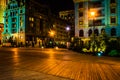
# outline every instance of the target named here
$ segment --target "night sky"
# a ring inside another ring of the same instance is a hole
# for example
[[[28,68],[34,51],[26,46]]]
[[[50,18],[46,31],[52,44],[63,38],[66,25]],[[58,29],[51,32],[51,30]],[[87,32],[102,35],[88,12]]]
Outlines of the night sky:
[[[52,12],[56,14],[60,11],[67,10],[69,10],[74,9],[74,5],[73,0],[39,0],[39,3],[45,4],[50,6],[48,7],[50,7]]]

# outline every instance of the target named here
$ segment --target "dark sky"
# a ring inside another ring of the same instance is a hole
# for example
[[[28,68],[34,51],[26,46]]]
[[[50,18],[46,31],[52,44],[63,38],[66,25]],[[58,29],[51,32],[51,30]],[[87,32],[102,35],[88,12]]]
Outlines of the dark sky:
[[[55,13],[55,14],[59,12],[59,11],[68,10],[74,9],[74,5],[73,0],[39,0],[40,3],[49,5],[53,13]]]

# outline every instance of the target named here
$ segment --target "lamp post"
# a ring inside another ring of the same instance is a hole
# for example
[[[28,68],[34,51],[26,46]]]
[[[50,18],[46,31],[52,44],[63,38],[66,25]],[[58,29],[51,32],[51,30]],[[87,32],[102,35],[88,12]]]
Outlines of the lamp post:
[[[50,46],[53,47],[54,47],[55,43],[55,31],[54,30],[50,30],[49,32],[50,40]],[[52,44],[52,45],[51,46],[51,44]]]
[[[95,55],[95,28],[94,19],[96,14],[95,11],[93,11],[89,13],[91,14],[90,15],[92,19],[93,31],[93,55]]]
[[[67,41],[67,46],[66,44],[67,48],[69,48],[70,44],[69,40],[70,42],[70,27],[68,25],[66,28],[68,38]]]
[[[70,38],[70,27],[68,25],[66,28],[68,38],[68,42]]]

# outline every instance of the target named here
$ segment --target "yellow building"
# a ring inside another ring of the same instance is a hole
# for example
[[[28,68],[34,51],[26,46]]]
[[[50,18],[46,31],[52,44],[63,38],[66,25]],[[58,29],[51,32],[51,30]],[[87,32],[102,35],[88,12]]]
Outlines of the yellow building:
[[[3,23],[4,19],[3,20],[3,15],[6,5],[6,4],[8,0],[0,0],[0,23]]]

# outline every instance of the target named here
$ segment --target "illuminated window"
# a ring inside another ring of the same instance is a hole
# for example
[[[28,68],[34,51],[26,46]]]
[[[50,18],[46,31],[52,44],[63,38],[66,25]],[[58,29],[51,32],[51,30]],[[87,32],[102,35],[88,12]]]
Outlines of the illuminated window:
[[[31,19],[33,18],[29,17],[29,21],[33,20]]]
[[[83,25],[83,21],[79,21],[79,25]]]
[[[33,23],[30,23],[30,26],[33,27]]]
[[[34,18],[33,17],[29,17],[29,21],[34,21]]]
[[[32,21],[34,21],[34,18],[32,18]]]
[[[20,22],[20,26],[23,26],[23,22]]]
[[[116,17],[111,17],[111,23],[116,23]]]

